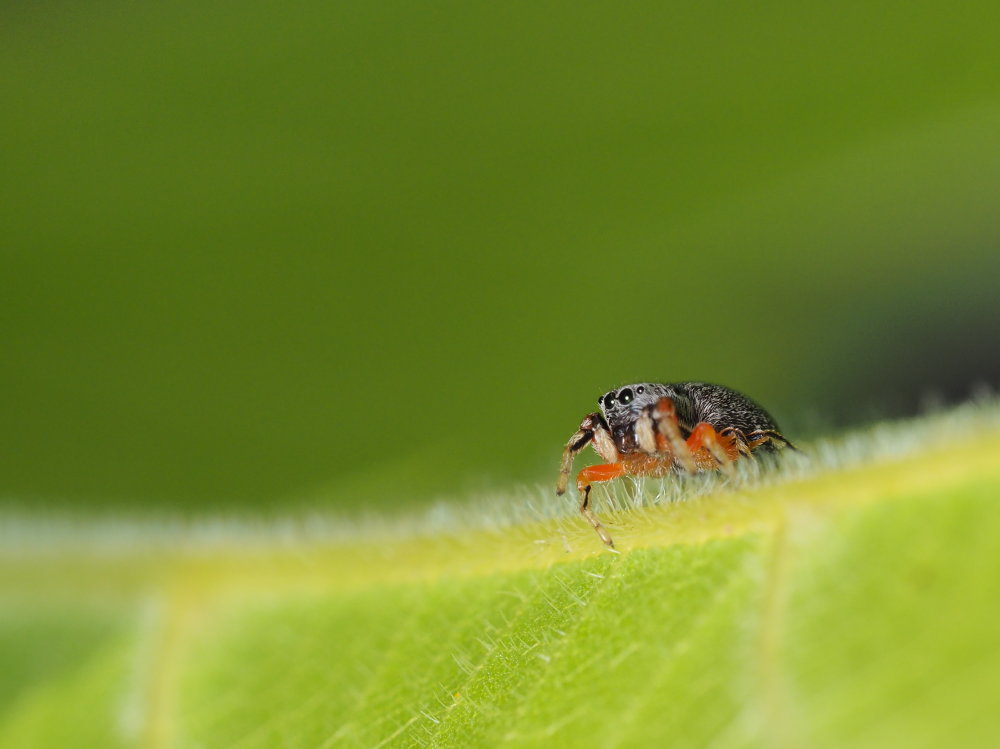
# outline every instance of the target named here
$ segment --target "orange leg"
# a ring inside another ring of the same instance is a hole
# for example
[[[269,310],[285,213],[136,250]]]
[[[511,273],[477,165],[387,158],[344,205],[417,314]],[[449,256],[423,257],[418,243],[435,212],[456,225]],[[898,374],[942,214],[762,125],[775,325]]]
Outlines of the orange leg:
[[[592,483],[608,481],[621,476],[625,474],[625,466],[621,463],[588,466],[579,472],[577,479],[577,487],[581,498],[580,511],[595,530],[603,542],[610,548],[614,548],[613,540],[590,509],[589,498]]]
[[[705,449],[711,457],[727,474],[732,475],[733,471],[733,462],[739,455],[739,449],[734,436],[730,435],[720,435],[709,423],[701,422],[693,430],[686,443],[693,454]],[[704,468],[715,467],[715,465],[709,465]]]

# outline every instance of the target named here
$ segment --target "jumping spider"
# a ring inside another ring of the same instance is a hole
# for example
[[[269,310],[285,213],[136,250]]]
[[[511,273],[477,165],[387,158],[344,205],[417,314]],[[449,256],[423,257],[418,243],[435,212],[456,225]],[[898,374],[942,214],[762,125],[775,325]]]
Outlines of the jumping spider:
[[[667,384],[646,382],[629,385],[610,391],[597,399],[602,411],[588,414],[564,448],[556,492],[560,495],[565,492],[576,454],[590,444],[607,463],[585,467],[577,476],[581,512],[607,546],[614,548],[613,540],[589,508],[591,483],[607,481],[624,475],[661,477],[671,473],[693,473],[721,469],[732,474],[734,461],[741,456],[751,457],[755,449],[773,453],[780,445],[796,449],[780,432],[771,416],[746,396],[723,386],[694,382]]]

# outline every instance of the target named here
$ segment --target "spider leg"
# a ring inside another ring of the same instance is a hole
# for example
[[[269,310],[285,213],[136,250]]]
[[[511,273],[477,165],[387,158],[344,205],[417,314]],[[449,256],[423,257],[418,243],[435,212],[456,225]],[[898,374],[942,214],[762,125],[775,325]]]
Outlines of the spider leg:
[[[615,548],[610,536],[590,509],[590,494],[592,482],[607,481],[625,474],[625,466],[619,462],[620,456],[612,438],[606,427],[600,414],[592,413],[583,419],[577,432],[572,435],[564,448],[556,492],[560,495],[565,492],[575,456],[591,442],[601,456],[612,463],[586,467],[577,476],[577,486],[580,496],[580,511],[608,547]]]
[[[667,448],[677,462],[690,474],[696,473],[697,469],[690,446],[690,440],[686,443],[680,429],[675,405],[671,399],[664,397],[657,402],[652,414],[658,434],[657,448],[663,451]]]
[[[687,441],[687,445],[692,452],[702,448],[706,449],[723,470],[731,477],[734,473],[733,462],[739,453],[735,437],[730,435],[722,436],[708,422],[701,422],[695,427]]]
[[[756,430],[745,436],[752,438],[750,447],[754,448],[769,441],[782,443],[785,446],[796,452],[802,452],[793,443],[778,432],[774,430]]]
[[[577,432],[573,434],[564,447],[556,489],[557,496],[565,493],[572,469],[575,456],[589,444],[595,438],[595,420],[596,414],[591,414],[584,418]]]
[[[658,452],[657,435],[652,415],[653,407],[650,406],[643,409],[636,423],[634,432],[638,446],[645,454],[654,455]]]
[[[727,438],[732,440],[740,455],[751,458],[753,449],[763,442],[761,441],[755,442],[749,439],[743,431],[735,427],[727,427],[719,431],[719,435],[724,438]]]
[[[577,476],[577,487],[581,498],[580,507],[580,512],[593,527],[604,544],[613,549],[615,548],[612,539],[603,526],[591,510],[589,502],[592,482],[608,481],[621,476],[626,472],[623,463],[613,463],[585,467]]]

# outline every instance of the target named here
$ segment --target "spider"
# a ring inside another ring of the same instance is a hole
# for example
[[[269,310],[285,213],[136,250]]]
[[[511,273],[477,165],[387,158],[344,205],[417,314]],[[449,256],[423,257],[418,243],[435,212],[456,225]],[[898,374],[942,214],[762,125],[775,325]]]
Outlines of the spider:
[[[755,449],[773,453],[780,446],[797,450],[790,441],[781,435],[772,417],[747,397],[724,386],[695,382],[667,384],[647,382],[627,385],[608,392],[597,399],[602,411],[587,415],[564,448],[556,491],[560,496],[565,492],[576,455],[590,443],[606,463],[586,467],[577,475],[577,486],[580,497],[580,511],[608,547],[614,548],[613,540],[590,509],[591,483],[607,481],[624,475],[661,477],[671,473],[691,473],[720,469],[732,475],[734,461],[741,456],[751,457]]]

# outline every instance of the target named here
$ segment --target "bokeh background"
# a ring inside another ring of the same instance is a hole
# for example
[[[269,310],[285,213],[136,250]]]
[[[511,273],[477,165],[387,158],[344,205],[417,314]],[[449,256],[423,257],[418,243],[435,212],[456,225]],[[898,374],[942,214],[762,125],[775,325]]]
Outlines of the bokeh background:
[[[1000,382],[1000,44],[1000,7],[993,3],[692,3],[248,2],[175,0],[169,3],[40,1],[0,7],[0,496],[9,504],[84,510],[321,507],[376,509],[551,478],[563,443],[606,388],[626,381],[704,379],[743,389],[768,407],[794,438],[921,409],[927,401],[966,398],[974,386]]]

